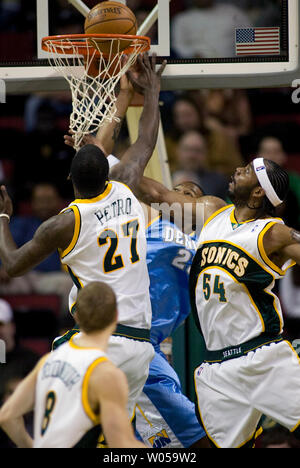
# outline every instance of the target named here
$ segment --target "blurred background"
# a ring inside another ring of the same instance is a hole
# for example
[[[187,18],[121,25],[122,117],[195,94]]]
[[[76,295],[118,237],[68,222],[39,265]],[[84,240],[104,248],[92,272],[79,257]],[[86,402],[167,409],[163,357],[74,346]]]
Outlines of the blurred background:
[[[201,185],[208,195],[215,195],[227,200],[228,181],[237,166],[246,164],[257,155],[274,160],[290,173],[290,192],[280,214],[289,226],[300,229],[300,150],[299,142],[300,124],[299,106],[292,101],[293,88],[267,89],[207,89],[161,93],[161,113],[167,152],[173,181],[176,185],[188,175]],[[10,224],[17,245],[27,242],[41,223],[67,205],[73,198],[72,187],[67,178],[74,151],[64,144],[63,136],[68,130],[69,117],[72,106],[69,91],[7,96],[6,103],[0,105],[0,182],[6,185],[14,203],[14,216]],[[52,339],[74,325],[68,311],[67,300],[72,281],[61,268],[58,254],[54,254],[33,271],[21,278],[11,280],[0,266],[0,336],[7,344],[7,364],[0,364],[0,401],[4,400],[42,354],[49,351]],[[258,26],[280,25],[279,1],[273,0],[172,0],[171,6],[172,57],[230,56],[230,48],[219,51],[217,46],[210,50],[190,47],[180,25],[193,16],[193,11],[211,5],[214,9],[214,21],[218,18],[226,26],[226,12],[240,24]],[[35,32],[35,0],[2,0],[0,4],[0,61],[26,60],[35,55],[36,41]],[[281,299],[286,325],[286,333],[292,340],[300,337],[300,269],[296,266],[275,288]],[[64,0],[52,0],[50,22],[52,34],[83,32],[82,17]],[[157,2],[151,0],[128,0],[127,4],[135,13],[140,24]],[[130,143],[127,126],[125,121],[115,151],[119,158]],[[183,374],[184,363],[176,350],[172,356],[172,346],[166,346],[170,357]],[[194,332],[189,319],[180,333],[192,337]],[[187,378],[183,385],[186,392],[192,397],[192,384]],[[0,447],[11,446],[10,442],[0,432]],[[149,34],[155,44],[156,32],[155,25]],[[88,6],[93,7],[98,1],[86,0]],[[188,355],[190,345],[187,341],[185,347]]]

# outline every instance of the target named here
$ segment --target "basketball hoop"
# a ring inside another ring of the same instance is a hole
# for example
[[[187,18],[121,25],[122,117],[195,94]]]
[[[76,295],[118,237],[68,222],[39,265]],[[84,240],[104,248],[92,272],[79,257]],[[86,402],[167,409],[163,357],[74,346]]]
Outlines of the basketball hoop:
[[[77,35],[66,35],[43,37],[42,42],[42,48],[49,53],[49,62],[69,83],[72,95],[72,103],[73,107],[70,119],[70,129],[74,135],[74,148],[78,149],[85,135],[92,133],[107,121],[119,120],[116,116],[116,86],[120,79],[136,61],[138,55],[150,49],[150,41],[149,37],[114,34],[79,34]]]

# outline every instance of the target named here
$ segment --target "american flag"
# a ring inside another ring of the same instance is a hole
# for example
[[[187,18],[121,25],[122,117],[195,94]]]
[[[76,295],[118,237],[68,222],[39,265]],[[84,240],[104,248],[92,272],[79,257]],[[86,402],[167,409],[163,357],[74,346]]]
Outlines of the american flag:
[[[250,28],[236,29],[236,56],[244,55],[242,56],[251,55],[280,55],[280,27],[258,27],[254,28]]]

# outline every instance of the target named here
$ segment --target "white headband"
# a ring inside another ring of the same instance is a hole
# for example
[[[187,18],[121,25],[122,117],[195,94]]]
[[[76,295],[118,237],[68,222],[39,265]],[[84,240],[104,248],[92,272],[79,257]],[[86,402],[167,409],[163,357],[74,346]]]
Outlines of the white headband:
[[[267,197],[274,207],[276,207],[282,203],[282,201],[277,195],[269,179],[264,162],[264,158],[256,158],[253,162],[253,167],[261,187],[263,188],[265,192]]]

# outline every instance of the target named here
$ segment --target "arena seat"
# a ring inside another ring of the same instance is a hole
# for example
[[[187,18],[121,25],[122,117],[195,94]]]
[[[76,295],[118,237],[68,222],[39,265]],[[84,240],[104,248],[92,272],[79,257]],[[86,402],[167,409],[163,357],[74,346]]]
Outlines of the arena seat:
[[[43,355],[51,350],[51,344],[54,338],[58,335],[60,308],[60,297],[56,295],[44,295],[32,294],[26,295],[23,294],[19,295],[7,295],[1,296],[10,304],[14,311],[14,315],[16,327],[16,335],[20,345],[30,349],[40,355]]]
[[[54,295],[26,294],[19,295],[4,295],[3,298],[10,304],[13,309],[25,312],[28,310],[45,309],[53,311],[56,317],[59,317],[60,307],[60,298],[58,295]]]

